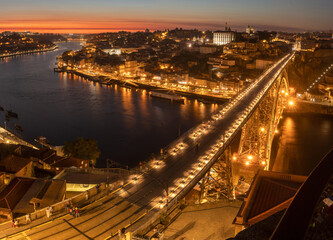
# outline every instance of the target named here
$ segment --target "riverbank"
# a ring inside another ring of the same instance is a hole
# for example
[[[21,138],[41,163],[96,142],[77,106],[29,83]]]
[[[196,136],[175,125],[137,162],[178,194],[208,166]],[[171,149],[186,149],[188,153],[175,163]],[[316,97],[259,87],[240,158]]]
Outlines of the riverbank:
[[[303,100],[295,98],[292,98],[293,104],[294,105],[288,106],[285,110],[286,113],[290,113],[307,114],[315,114],[328,115],[332,115],[333,117],[333,104],[325,103],[319,103],[308,101]]]
[[[147,90],[149,91],[154,90],[159,90],[164,89],[162,90],[170,91],[170,89],[150,85],[138,82],[127,81],[115,79],[110,79],[109,77],[101,75],[99,76],[94,76],[73,70],[65,70],[57,68],[54,69],[55,72],[65,72],[69,74],[73,74],[84,78],[90,81],[99,83],[102,85],[110,85],[115,84],[119,85],[123,87],[131,88],[135,88]],[[171,90],[178,94],[188,98],[195,99],[196,99],[204,103],[215,103],[222,104],[230,99],[232,97],[220,97],[208,95],[205,95],[189,92],[177,90]]]
[[[56,46],[49,48],[45,49],[41,49],[26,51],[15,52],[15,53],[0,54],[0,58],[13,57],[13,56],[24,55],[37,53],[44,52],[52,51],[58,48],[58,46]]]

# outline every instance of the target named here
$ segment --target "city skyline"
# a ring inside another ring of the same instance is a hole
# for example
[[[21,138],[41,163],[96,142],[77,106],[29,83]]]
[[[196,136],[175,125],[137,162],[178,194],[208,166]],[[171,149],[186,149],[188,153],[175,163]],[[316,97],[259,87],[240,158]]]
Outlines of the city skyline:
[[[159,1],[146,0],[138,1],[128,0],[119,2],[100,0],[92,2],[85,0],[81,1],[73,0],[65,1],[61,0],[57,2],[36,0],[25,2],[15,0],[3,2],[0,11],[0,31],[30,31],[64,33],[93,33],[124,30],[129,31],[141,31],[147,28],[151,30],[161,30],[181,27],[186,29],[213,30],[223,29],[226,21],[234,30],[243,31],[247,25],[253,25],[259,30],[269,30],[294,32],[311,31],[327,31],[333,29],[333,20],[330,12],[333,8],[333,4],[330,0],[310,1],[292,0],[272,1],[254,0],[244,2],[240,0],[232,1],[224,1],[212,0],[205,2],[196,0],[176,1]]]

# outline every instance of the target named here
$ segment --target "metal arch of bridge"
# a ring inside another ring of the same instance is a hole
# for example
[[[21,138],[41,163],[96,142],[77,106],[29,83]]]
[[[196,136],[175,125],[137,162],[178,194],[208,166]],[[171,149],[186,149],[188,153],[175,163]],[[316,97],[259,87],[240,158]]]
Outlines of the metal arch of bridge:
[[[201,180],[201,190],[199,196],[199,203],[206,199],[217,199],[223,197],[230,199],[235,198],[235,187],[239,179],[239,172],[234,172],[232,167],[246,166],[246,162],[252,165],[252,176],[259,169],[263,168],[268,170],[270,161],[271,147],[274,135],[276,133],[279,122],[282,117],[283,110],[286,106],[289,93],[289,88],[287,71],[284,69],[257,105],[255,109],[242,129],[238,153],[232,155],[230,145],[225,150],[217,159]],[[253,179],[247,179],[250,183]]]
[[[278,77],[272,86],[263,97],[250,118],[242,129],[241,139],[238,152],[238,161],[244,161],[250,165],[255,164],[264,166],[265,169],[268,170],[270,161],[271,147],[274,135],[280,120],[282,116],[283,110],[286,106],[289,93],[288,80],[286,70],[284,70]]]

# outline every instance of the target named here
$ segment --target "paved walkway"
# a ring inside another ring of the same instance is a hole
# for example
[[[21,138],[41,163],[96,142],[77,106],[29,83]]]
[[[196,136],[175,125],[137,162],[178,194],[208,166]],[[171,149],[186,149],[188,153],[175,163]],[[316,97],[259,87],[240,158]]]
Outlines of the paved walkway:
[[[134,217],[145,212],[146,210],[119,197],[114,195],[110,195],[101,199],[100,201],[95,201],[82,209],[80,217],[76,218],[65,212],[59,213],[49,218],[44,217],[40,219],[36,220],[29,224],[22,223],[16,228],[12,228],[8,222],[0,225],[0,239],[27,239],[31,240],[38,239],[91,239],[105,239],[109,237],[111,233],[114,233],[131,222],[135,220]]]
[[[185,208],[181,214],[164,232],[165,240],[215,240],[226,239],[230,237],[234,237],[235,231],[232,222],[236,215],[242,202],[238,201],[232,202],[224,201],[215,203],[211,203],[195,206],[189,206]]]

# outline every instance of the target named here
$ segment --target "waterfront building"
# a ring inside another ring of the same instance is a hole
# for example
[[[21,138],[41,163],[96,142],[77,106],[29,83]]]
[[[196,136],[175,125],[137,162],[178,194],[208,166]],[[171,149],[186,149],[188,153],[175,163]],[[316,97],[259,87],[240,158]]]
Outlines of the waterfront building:
[[[316,47],[316,41],[313,39],[298,39],[297,38],[296,43],[295,49],[298,51],[314,51]]]

